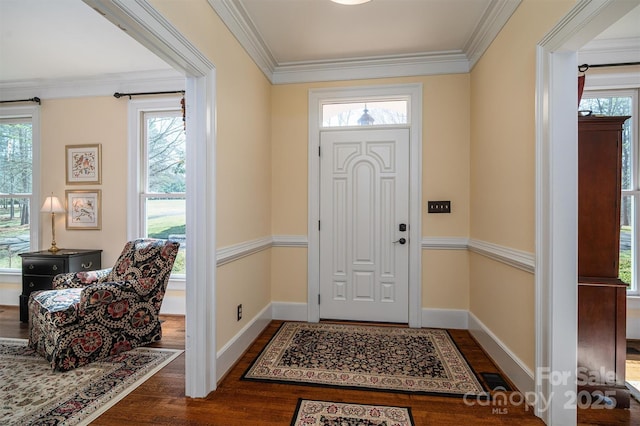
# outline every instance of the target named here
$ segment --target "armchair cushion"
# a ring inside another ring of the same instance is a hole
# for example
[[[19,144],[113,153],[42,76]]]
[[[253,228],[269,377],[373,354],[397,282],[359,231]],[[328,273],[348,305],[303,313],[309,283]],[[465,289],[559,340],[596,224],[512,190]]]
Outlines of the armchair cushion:
[[[30,330],[29,345],[46,358],[55,370],[68,370],[117,353],[160,340],[162,335],[159,313],[171,270],[179,247],[177,242],[149,239],[140,239],[127,243],[114,267],[109,270],[58,275],[55,279],[57,289],[32,293],[29,300]]]
[[[97,283],[105,281],[111,270],[111,268],[106,269],[91,271],[76,272],[60,274],[56,275],[52,283],[53,290],[67,288],[81,288],[91,284]]]

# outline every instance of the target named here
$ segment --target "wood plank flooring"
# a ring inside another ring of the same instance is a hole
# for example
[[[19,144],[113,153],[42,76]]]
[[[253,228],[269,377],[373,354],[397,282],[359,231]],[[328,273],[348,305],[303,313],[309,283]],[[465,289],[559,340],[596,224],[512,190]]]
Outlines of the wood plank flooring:
[[[198,399],[186,398],[184,390],[185,358],[183,354],[94,421],[91,425],[213,425],[217,426],[290,425],[298,398],[411,407],[416,426],[447,425],[543,425],[542,421],[534,416],[530,407],[520,404],[496,405],[465,404],[464,399],[395,393],[254,382],[241,380],[241,376],[278,328],[282,321],[273,321],[220,383],[217,390],[206,398]],[[632,400],[632,408],[628,410],[580,410],[579,425],[640,425],[640,406]],[[477,372],[500,372],[467,331],[451,330],[451,334],[461,351]],[[163,340],[152,346],[184,349],[185,322],[182,316],[163,316]],[[28,338],[28,326],[19,322],[17,307],[0,306],[0,337]],[[514,396],[511,401],[520,401]]]

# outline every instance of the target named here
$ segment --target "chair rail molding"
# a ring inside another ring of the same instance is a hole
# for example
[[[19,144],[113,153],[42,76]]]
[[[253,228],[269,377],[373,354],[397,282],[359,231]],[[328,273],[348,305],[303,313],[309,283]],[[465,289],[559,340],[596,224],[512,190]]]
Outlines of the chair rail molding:
[[[499,245],[481,240],[471,239],[469,241],[469,250],[473,252],[522,270],[531,273],[535,273],[535,254]]]

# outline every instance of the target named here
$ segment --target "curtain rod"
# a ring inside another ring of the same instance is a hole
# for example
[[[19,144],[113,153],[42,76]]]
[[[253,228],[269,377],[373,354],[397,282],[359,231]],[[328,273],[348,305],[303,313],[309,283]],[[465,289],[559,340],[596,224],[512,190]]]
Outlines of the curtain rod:
[[[115,98],[119,98],[124,96],[128,96],[130,100],[133,96],[158,95],[163,94],[176,94],[178,93],[183,94],[186,92],[183,90],[180,90],[176,91],[171,91],[153,92],[149,92],[127,93],[121,93],[117,92],[113,95]]]
[[[586,72],[589,68],[608,67],[625,66],[629,66],[640,65],[640,62],[626,62],[622,63],[618,63],[600,64],[592,64],[594,65],[585,64],[579,65],[578,68],[579,72]]]
[[[33,98],[18,100],[8,100],[0,101],[0,103],[7,103],[26,102],[37,102],[40,106],[41,104],[41,99],[38,97],[33,97]]]

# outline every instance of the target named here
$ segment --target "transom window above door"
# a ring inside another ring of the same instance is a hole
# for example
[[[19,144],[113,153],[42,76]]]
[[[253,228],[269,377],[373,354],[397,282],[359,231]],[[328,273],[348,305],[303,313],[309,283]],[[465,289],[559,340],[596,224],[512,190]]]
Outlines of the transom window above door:
[[[408,109],[409,103],[408,99],[374,99],[367,101],[328,103],[322,104],[322,128],[343,127],[368,126],[385,126],[403,124],[408,124]]]

